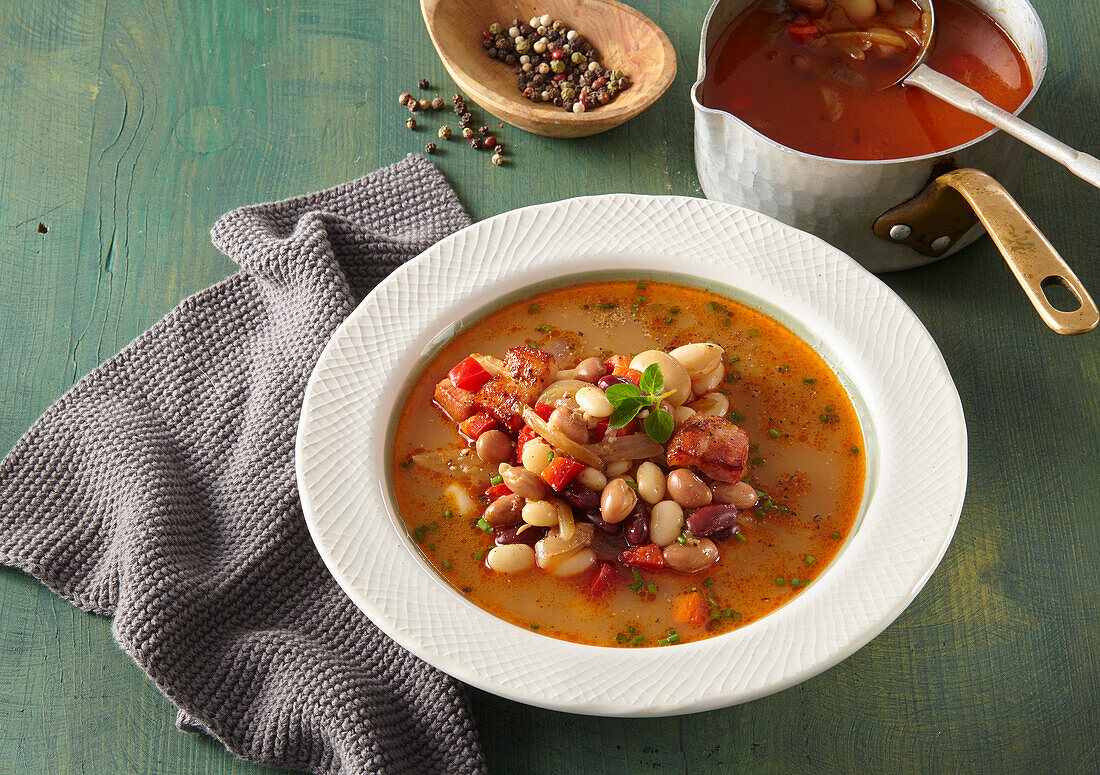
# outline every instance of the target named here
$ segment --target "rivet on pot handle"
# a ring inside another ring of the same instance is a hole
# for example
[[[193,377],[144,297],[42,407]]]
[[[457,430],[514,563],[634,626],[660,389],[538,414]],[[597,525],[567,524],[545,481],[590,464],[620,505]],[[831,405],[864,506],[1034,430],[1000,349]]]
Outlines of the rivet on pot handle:
[[[884,213],[874,224],[875,235],[888,241],[907,245],[925,255],[940,256],[975,223],[975,216],[982,222],[1023,289],[1046,324],[1059,334],[1082,334],[1093,330],[1100,321],[1100,311],[1080,282],[1055,249],[999,183],[986,173],[973,169],[957,169],[937,177],[916,197]],[[1059,310],[1051,305],[1043,289],[1052,284],[1060,284],[1069,289],[1080,306],[1070,311]]]

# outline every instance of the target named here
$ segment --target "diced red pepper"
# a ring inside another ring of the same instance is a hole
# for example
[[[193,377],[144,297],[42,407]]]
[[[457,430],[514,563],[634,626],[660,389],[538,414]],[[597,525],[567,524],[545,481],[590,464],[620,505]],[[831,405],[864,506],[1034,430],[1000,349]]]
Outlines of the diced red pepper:
[[[602,441],[606,437],[609,426],[609,422],[606,420],[601,420],[597,422],[595,430],[595,437],[598,441]]]
[[[648,544],[637,548],[625,550],[620,554],[619,558],[625,565],[646,570],[654,571],[662,569],[665,565],[664,555],[660,547],[655,544]]]
[[[517,440],[517,459],[521,459],[524,446],[529,441],[539,438],[538,434],[529,426],[524,425],[519,432]]]
[[[606,590],[615,578],[617,574],[612,563],[604,561],[599,563],[599,567],[590,584],[588,590],[588,595],[592,597],[598,597]]]
[[[787,31],[791,38],[797,43],[804,44],[813,39],[822,36],[816,25],[809,19],[802,15],[787,25]]]
[[[456,387],[473,392],[478,391],[492,376],[473,356],[466,358],[448,372],[448,378]]]
[[[576,478],[584,468],[584,464],[565,456],[555,456],[540,476],[556,491],[560,491]]]
[[[493,501],[510,494],[513,492],[504,484],[503,483],[492,486],[486,490],[486,496],[492,501]]]
[[[635,369],[627,368],[623,374],[619,375],[624,377],[631,381],[636,386],[640,384],[640,380],[644,373]]]
[[[540,402],[535,404],[534,411],[543,420],[548,422],[555,408],[554,406],[543,402]]]
[[[609,372],[616,376],[623,376],[628,369],[632,359],[628,356],[616,355],[609,358],[605,361],[605,365]]]
[[[472,441],[476,441],[482,433],[494,428],[499,424],[495,419],[484,413],[478,413],[459,424],[459,429],[463,436]]]

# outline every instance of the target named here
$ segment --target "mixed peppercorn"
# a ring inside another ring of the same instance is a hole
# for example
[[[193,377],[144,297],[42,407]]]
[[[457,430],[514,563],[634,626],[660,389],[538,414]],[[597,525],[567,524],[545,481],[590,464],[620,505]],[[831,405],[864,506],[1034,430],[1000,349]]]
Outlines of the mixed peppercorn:
[[[457,93],[452,96],[453,111],[459,118],[459,125],[462,135],[474,150],[493,150],[491,162],[498,167],[504,163],[504,146],[490,132],[488,126],[481,126],[476,132],[471,126],[473,115],[468,108],[464,97]],[[406,92],[399,94],[399,103],[407,108],[410,113],[442,110],[445,104],[443,99],[438,96],[430,100],[423,98],[419,99]],[[437,137],[441,140],[449,140],[454,136],[451,127],[443,123],[437,131]],[[413,132],[418,129],[418,123],[415,117],[411,116],[406,119],[406,127]],[[428,142],[424,149],[427,154],[434,154],[438,148],[435,142]],[[426,79],[421,79],[417,84],[420,89],[430,89],[432,84]]]
[[[631,81],[622,71],[604,68],[598,50],[587,40],[564,22],[545,14],[532,18],[526,24],[516,17],[507,28],[499,23],[493,23],[482,34],[482,45],[488,56],[514,68],[517,75],[517,85],[524,97],[534,102],[544,102],[577,113],[611,102],[617,94],[631,86]]]

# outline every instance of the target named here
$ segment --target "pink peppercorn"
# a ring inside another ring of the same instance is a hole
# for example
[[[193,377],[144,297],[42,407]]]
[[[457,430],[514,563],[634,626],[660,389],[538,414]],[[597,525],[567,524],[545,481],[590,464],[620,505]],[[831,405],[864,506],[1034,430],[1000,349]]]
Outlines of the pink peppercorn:
[[[490,149],[494,148],[497,143],[495,136],[490,135],[485,138],[483,144],[485,148]]]
[[[483,34],[483,38],[487,40],[491,40],[493,37],[489,30],[484,30],[482,34]]]
[[[594,81],[592,85],[592,89],[597,89],[607,84],[608,80],[605,76],[601,76]]]
[[[560,82],[567,78],[567,73],[560,73],[553,76],[553,82]]]
[[[551,58],[554,60],[558,60],[562,59],[564,55],[561,49],[557,49],[551,52]]]

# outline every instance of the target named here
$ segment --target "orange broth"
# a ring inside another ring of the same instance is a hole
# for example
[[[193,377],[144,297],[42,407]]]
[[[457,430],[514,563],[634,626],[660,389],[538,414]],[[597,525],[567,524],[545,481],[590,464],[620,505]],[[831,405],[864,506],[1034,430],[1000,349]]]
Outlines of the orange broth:
[[[422,554],[446,580],[476,605],[518,626],[574,642],[604,646],[652,646],[675,627],[683,643],[726,632],[763,617],[798,594],[827,568],[855,524],[863,494],[865,475],[862,433],[851,400],[839,380],[818,354],[778,322],[739,303],[703,290],[653,280],[584,283],[539,293],[494,311],[461,331],[424,367],[405,399],[395,432],[392,471],[398,509]],[[689,342],[712,340],[726,348],[727,377],[720,390],[730,398],[731,418],[745,429],[754,444],[748,481],[772,500],[740,513],[742,539],[722,543],[720,561],[701,574],[681,575],[667,569],[642,574],[656,593],[630,591],[631,575],[621,567],[613,587],[594,600],[585,594],[593,572],[572,578],[556,578],[536,569],[503,576],[488,570],[483,559],[494,539],[472,524],[485,506],[484,489],[451,474],[431,470],[412,458],[442,449],[451,461],[470,451],[454,425],[432,401],[434,387],[454,365],[472,352],[503,356],[507,348],[525,343],[561,353],[559,367],[570,367],[586,357],[672,348]],[[719,614],[703,628],[671,622],[669,605],[678,592],[701,590]],[[464,514],[444,489],[459,481],[478,507]]]
[[[916,47],[884,57],[871,50],[861,62],[838,55],[830,57],[812,44],[794,38],[786,26],[800,16],[793,9],[780,16],[768,11],[761,0],[739,14],[719,38],[708,58],[708,73],[700,91],[703,105],[733,114],[764,135],[792,149],[824,157],[861,160],[883,160],[938,153],[974,139],[990,130],[992,126],[914,87],[894,86],[880,91],[875,84],[892,82],[915,59]],[[1021,53],[1005,32],[994,21],[964,0],[936,0],[936,39],[927,63],[934,69],[966,85],[1009,112],[1017,109],[1031,92],[1033,80]],[[912,0],[896,0],[898,9]],[[804,14],[794,24],[806,23]]]

